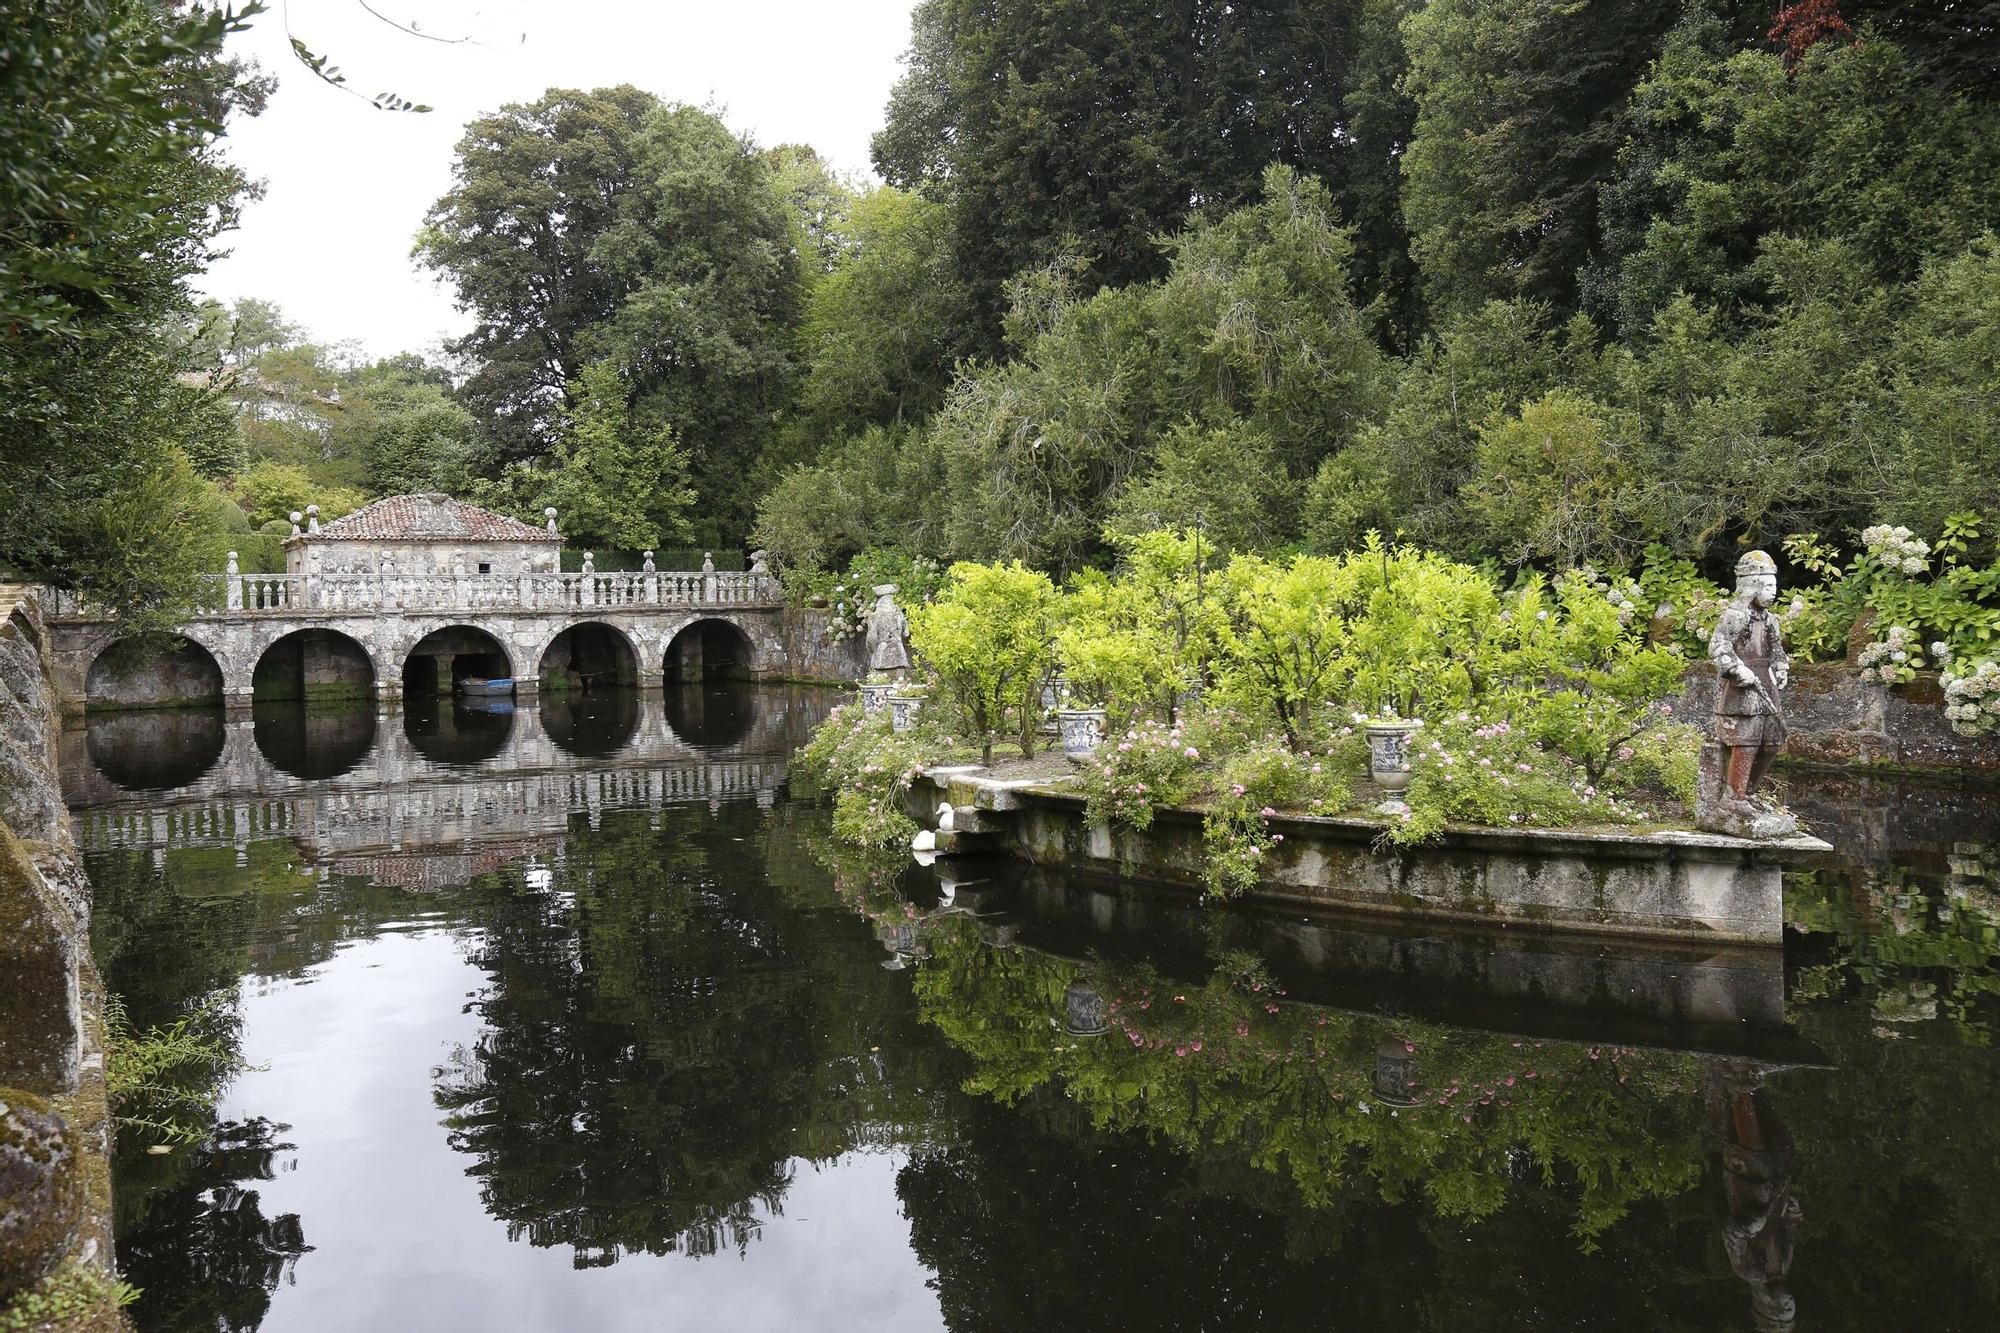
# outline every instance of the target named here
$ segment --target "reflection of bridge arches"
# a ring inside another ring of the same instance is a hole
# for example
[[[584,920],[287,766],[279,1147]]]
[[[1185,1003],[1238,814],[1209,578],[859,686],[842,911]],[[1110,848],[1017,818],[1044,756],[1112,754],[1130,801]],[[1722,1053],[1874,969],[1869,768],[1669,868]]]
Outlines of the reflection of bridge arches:
[[[213,653],[191,639],[184,638],[167,648],[131,639],[114,640],[93,656],[84,681],[87,709],[151,708],[222,704],[224,697],[224,670]]]
[[[665,719],[670,729],[684,743],[699,750],[726,748],[740,744],[748,734],[755,717],[755,700],[751,687],[739,681],[709,680],[677,684],[670,680],[664,693]]]
[[[373,699],[376,673],[366,648],[354,638],[334,630],[315,627],[297,630],[279,637],[259,656],[252,674],[252,693],[255,700]]]
[[[446,625],[424,634],[405,654],[402,668],[403,690],[407,698],[449,694],[467,678],[502,678],[514,675],[511,659],[503,642],[484,630],[468,625]]]
[[[664,677],[669,684],[713,679],[742,680],[754,679],[757,673],[754,644],[741,627],[729,621],[711,618],[693,620],[678,630],[668,644],[664,657]]]
[[[637,734],[641,717],[641,701],[637,690],[629,688],[611,688],[576,694],[557,692],[544,695],[540,707],[541,722],[550,741],[561,750],[576,757],[601,757],[617,753],[631,743]]]
[[[406,736],[418,754],[434,762],[451,765],[479,764],[492,759],[505,751],[514,726],[514,707],[508,700],[466,700],[428,695],[411,697],[404,718]]]
[[[220,708],[113,714],[93,721],[86,735],[87,753],[100,772],[118,787],[130,790],[155,790],[179,788],[203,777],[223,754],[226,735],[225,715]]]
[[[638,651],[626,631],[598,620],[571,625],[555,635],[540,655],[536,674],[542,690],[558,691],[639,684],[641,675]]]
[[[329,712],[309,709],[304,703],[291,700],[259,701],[253,712],[254,739],[257,750],[276,770],[304,780],[322,780],[348,773],[370,753],[376,738],[376,720],[372,708]]]

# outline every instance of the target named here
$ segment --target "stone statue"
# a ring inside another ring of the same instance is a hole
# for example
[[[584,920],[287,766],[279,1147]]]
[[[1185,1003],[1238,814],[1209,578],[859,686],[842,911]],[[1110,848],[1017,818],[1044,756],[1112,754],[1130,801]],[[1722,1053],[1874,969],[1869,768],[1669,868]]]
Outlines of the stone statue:
[[[908,621],[906,615],[893,599],[899,585],[885,584],[874,586],[873,592],[877,600],[869,615],[865,633],[869,671],[906,672],[911,665],[907,642]]]
[[[1777,620],[1769,612],[1777,597],[1776,563],[1762,550],[1746,553],[1736,565],[1737,587],[1734,599],[1724,611],[1709,641],[1709,655],[1718,672],[1718,692],[1714,718],[1714,738],[1703,751],[1696,821],[1705,829],[1748,837],[1781,837],[1796,832],[1798,824],[1788,813],[1752,795],[1764,779],[1785,738],[1786,728],[1779,696],[1789,680],[1789,663]]]

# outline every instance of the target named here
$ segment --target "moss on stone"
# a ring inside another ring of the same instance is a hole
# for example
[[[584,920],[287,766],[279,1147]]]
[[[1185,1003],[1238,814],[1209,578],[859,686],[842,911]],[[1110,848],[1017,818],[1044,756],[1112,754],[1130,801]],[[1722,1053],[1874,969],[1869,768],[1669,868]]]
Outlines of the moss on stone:
[[[18,1295],[10,1304],[0,1305],[0,1333],[122,1333],[130,1327],[122,1311],[139,1295],[137,1289],[94,1265],[72,1260],[53,1269],[32,1287]]]
[[[85,1192],[82,1163],[75,1137],[61,1115],[45,1100],[14,1089],[0,1088],[0,1299],[11,1298],[36,1284],[69,1253],[82,1223]]]

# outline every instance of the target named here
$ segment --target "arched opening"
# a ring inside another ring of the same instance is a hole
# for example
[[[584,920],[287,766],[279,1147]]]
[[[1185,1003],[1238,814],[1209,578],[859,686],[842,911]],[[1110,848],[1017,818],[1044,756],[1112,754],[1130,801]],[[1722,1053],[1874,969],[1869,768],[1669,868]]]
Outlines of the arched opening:
[[[256,700],[253,712],[253,734],[258,750],[272,766],[288,775],[305,780],[327,779],[349,772],[367,756],[376,741],[376,720],[372,708],[314,708],[296,699]]]
[[[433,694],[409,697],[404,710],[405,732],[414,750],[435,763],[458,766],[476,765],[493,759],[505,751],[512,733],[514,708],[511,699],[470,696],[443,697]]]
[[[312,628],[292,632],[276,640],[258,659],[252,675],[253,701],[282,700],[309,702],[351,701],[373,699],[375,674],[366,649],[351,637],[329,629]]]
[[[542,656],[537,673],[542,692],[588,692],[638,684],[640,675],[637,653],[626,634],[607,624],[588,622],[571,626],[557,635]]]
[[[221,705],[224,687],[221,667],[208,650],[190,640],[123,639],[108,645],[92,662],[85,676],[86,710],[150,709]]]
[[[709,619],[696,621],[684,627],[668,646],[665,662],[665,678],[668,683],[714,680],[753,680],[752,647],[748,635],[730,622]]]
[[[225,715],[220,708],[206,708],[117,713],[88,717],[84,742],[91,761],[109,782],[128,790],[170,790],[188,786],[204,776],[220,759],[226,738]]]
[[[458,694],[476,696],[489,694],[512,695],[512,669],[505,648],[494,636],[472,626],[448,626],[425,635],[410,651],[403,666],[403,686],[405,699]]]
[[[614,754],[628,746],[638,732],[641,710],[641,694],[635,689],[625,688],[543,694],[539,708],[545,730],[554,745],[577,757],[602,757]]]

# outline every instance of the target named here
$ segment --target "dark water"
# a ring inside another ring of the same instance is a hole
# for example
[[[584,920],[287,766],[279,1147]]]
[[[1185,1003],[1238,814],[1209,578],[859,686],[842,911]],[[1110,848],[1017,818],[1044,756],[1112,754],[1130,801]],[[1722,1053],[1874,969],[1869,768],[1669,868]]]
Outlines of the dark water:
[[[142,1329],[1989,1329],[2000,1325],[1995,957],[2000,934],[1993,794],[1796,778],[1798,801],[1844,854],[1787,886],[1795,930],[1783,953],[1650,950],[1213,912],[1000,867],[948,864],[941,874],[834,855],[821,809],[786,792],[789,753],[830,701],[825,695],[713,687],[510,710],[127,717],[69,736],[68,781],[98,891],[98,957],[139,1024],[167,1021],[219,989],[253,1070],[230,1081],[206,1146],[153,1156],[130,1134],[117,1162],[120,1249]],[[1109,1012],[1105,1036],[1065,1031],[1094,1001]]]

